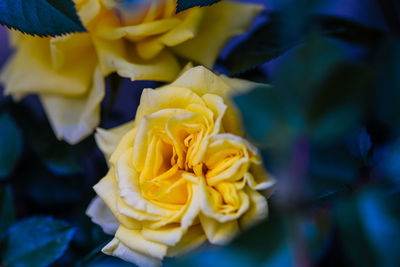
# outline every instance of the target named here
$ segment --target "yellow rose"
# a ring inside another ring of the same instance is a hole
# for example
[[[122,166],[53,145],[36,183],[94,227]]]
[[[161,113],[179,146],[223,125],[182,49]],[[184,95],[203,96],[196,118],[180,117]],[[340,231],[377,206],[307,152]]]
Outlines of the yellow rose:
[[[181,70],[177,56],[185,57],[190,60],[212,66],[219,52],[229,38],[246,30],[254,17],[262,8],[256,5],[225,2],[209,7],[191,9],[175,15],[176,0],[139,1],[140,5],[131,7],[122,6],[118,0],[75,0],[78,13],[88,32],[53,38],[43,38],[19,34],[12,31],[11,36],[16,52],[0,75],[0,82],[5,85],[5,93],[11,95],[17,100],[31,93],[38,94],[57,137],[74,145],[90,134],[99,123],[100,103],[104,96],[104,77],[115,71],[121,76],[136,80],[173,81]]]
[[[274,182],[263,169],[259,154],[256,148],[243,138],[237,111],[229,99],[230,95],[246,91],[253,86],[250,82],[215,75],[203,67],[196,67],[186,71],[173,83],[157,89],[145,89],[142,94],[140,104],[134,121],[111,130],[98,129],[96,140],[109,162],[109,173],[94,188],[100,199],[96,198],[88,208],[87,214],[107,232],[116,236],[103,250],[106,254],[113,255],[142,266],[159,266],[165,256],[171,257],[179,255],[199,246],[207,240],[211,243],[219,245],[226,244],[242,229],[266,217],[268,212],[266,196],[257,191],[271,189]]]

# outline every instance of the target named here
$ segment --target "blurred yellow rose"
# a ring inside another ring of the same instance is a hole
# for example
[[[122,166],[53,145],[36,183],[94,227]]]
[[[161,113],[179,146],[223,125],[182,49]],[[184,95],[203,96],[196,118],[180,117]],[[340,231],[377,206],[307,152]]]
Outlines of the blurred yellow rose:
[[[100,198],[96,198],[88,208],[87,214],[108,233],[116,236],[103,250],[104,253],[115,256],[142,266],[159,266],[165,256],[174,257],[199,246],[207,240],[211,243],[219,245],[226,244],[242,229],[266,217],[268,212],[266,196],[261,194],[259,190],[271,190],[274,182],[263,169],[260,157],[256,148],[243,138],[239,118],[236,110],[229,99],[231,95],[249,90],[254,85],[249,82],[215,75],[203,67],[196,67],[186,71],[173,83],[157,89],[145,89],[142,94],[140,104],[134,121],[111,130],[98,129],[96,140],[108,160],[110,169],[108,173],[94,188]]]
[[[233,36],[241,33],[249,27],[255,15],[263,9],[259,5],[243,4],[225,1],[210,7],[194,8],[175,15],[176,0],[148,0],[134,1],[136,4],[126,4],[132,1],[102,0],[74,0],[80,17],[88,32],[53,38],[43,38],[24,35],[13,32],[11,37],[16,52],[0,75],[0,82],[6,86],[5,93],[19,99],[30,93],[38,94],[43,104],[52,126],[58,138],[74,144],[91,134],[94,128],[99,124],[100,104],[104,96],[104,77],[113,72],[117,72],[121,76],[136,80],[173,81],[181,70],[177,57],[182,57],[211,67],[226,41]]]

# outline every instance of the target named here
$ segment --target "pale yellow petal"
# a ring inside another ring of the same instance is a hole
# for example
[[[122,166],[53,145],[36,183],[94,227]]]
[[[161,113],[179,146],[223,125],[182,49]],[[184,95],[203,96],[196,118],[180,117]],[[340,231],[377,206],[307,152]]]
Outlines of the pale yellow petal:
[[[218,76],[203,66],[199,66],[188,70],[179,76],[179,78],[171,84],[171,86],[182,87],[191,89],[192,91],[201,96],[208,94],[213,94],[218,95],[224,98],[224,103],[228,105],[228,107],[222,119],[222,124],[225,131],[231,133],[242,136],[243,134],[243,127],[239,116],[239,112],[233,103],[231,97],[238,93],[250,90],[248,86],[253,86],[253,83],[240,82],[240,80],[236,80],[232,81],[228,79],[220,79],[224,76]],[[242,89],[240,85],[246,86],[246,88]],[[224,82],[228,80],[228,83]]]
[[[164,48],[164,45],[160,42],[158,38],[148,38],[147,40],[136,43],[136,49],[138,54],[141,58],[146,59],[148,60],[153,58],[159,54]]]
[[[158,259],[163,259],[166,254],[167,250],[167,246],[160,243],[154,242],[144,239],[142,235],[140,230],[135,230],[129,229],[123,226],[120,226],[116,233],[115,237],[119,240],[126,246],[130,249],[138,252],[147,256],[152,257]]]
[[[98,128],[96,130],[95,139],[97,144],[103,153],[106,159],[109,160],[111,156],[115,151],[117,149],[118,145],[123,137],[130,131],[134,128],[134,121],[133,121],[126,123],[117,127],[107,130],[106,129]]]
[[[247,212],[241,217],[239,221],[240,223],[240,227],[243,229],[250,227],[255,224],[266,218],[268,215],[268,204],[265,196],[262,195],[258,192],[250,188],[248,188],[244,191],[249,195],[250,199],[250,206]]]
[[[166,220],[147,224],[147,228],[156,229],[166,226],[170,224],[179,223],[182,230],[184,233],[191,225],[195,224],[197,216],[200,212],[199,199],[200,196],[198,186],[199,185],[193,184],[189,186],[189,194],[187,202],[183,207],[172,216]]]
[[[161,267],[162,261],[158,259],[148,256],[138,252],[131,249],[126,246],[115,237],[111,242],[106,245],[102,250],[102,252],[108,255],[117,257],[122,259],[128,262],[135,264],[140,267]]]
[[[90,55],[94,55],[95,50],[90,35],[86,33],[74,33],[76,34],[62,35],[64,36],[55,37],[50,39],[50,49],[52,62],[55,69],[59,69],[66,65],[77,65],[77,62],[82,65],[82,59],[86,59]]]
[[[247,182],[250,188],[254,189],[255,190],[266,190],[270,193],[267,194],[268,196],[269,197],[274,189],[276,184],[276,180],[272,176],[268,174],[261,164],[251,164],[249,172],[250,175],[246,176]]]
[[[90,24],[97,16],[100,12],[101,8],[101,5],[100,0],[74,0],[78,11],[79,16],[82,22],[85,26]]]
[[[164,227],[157,229],[150,229],[146,228],[142,229],[142,234],[145,239],[156,242],[164,244],[169,246],[173,246],[177,244],[181,239],[184,233],[184,232],[180,227],[174,226],[166,226],[168,227]]]
[[[200,8],[191,8],[187,13],[183,21],[178,25],[159,38],[165,45],[170,46],[175,46],[195,37],[204,15],[204,9]]]
[[[177,244],[173,246],[168,248],[167,255],[169,257],[178,257],[184,254],[188,253],[193,250],[204,244],[207,239],[201,226],[199,224],[190,228],[189,228],[187,232]]]
[[[236,220],[244,214],[248,209],[250,205],[250,201],[249,198],[245,192],[241,191],[238,192],[239,198],[239,209],[236,210],[230,213],[222,213],[219,209],[219,203],[217,203],[210,191],[216,189],[209,188],[204,179],[200,179],[199,189],[200,193],[200,208],[202,213],[206,216],[214,219],[221,223],[225,223],[231,221]]]
[[[110,41],[98,38],[94,38],[95,45],[97,50],[103,75],[107,75],[113,72],[117,72],[122,77],[129,78],[133,81],[140,80],[171,81],[177,77],[181,68],[175,57],[168,51],[164,50],[155,57],[150,60],[146,60],[137,55],[135,47],[133,44],[123,40]]]
[[[246,31],[250,26],[255,16],[262,11],[263,7],[260,5],[238,3],[227,1],[221,1],[221,2],[205,8],[203,20],[196,37],[172,48],[176,53],[182,56],[208,67],[212,67],[218,55],[229,39]]]
[[[119,199],[118,193],[118,189],[117,184],[115,180],[114,174],[114,170],[115,169],[111,168],[105,177],[98,183],[93,187],[99,197],[103,200],[120,223],[125,226],[132,229],[141,229],[141,224],[137,221],[133,219],[123,215],[118,212],[117,205],[118,197]]]
[[[136,217],[137,220],[148,220],[161,219],[165,217],[173,215],[173,211],[160,208],[143,198],[140,187],[139,182],[139,174],[133,167],[131,162],[132,156],[132,149],[128,149],[125,153],[122,154],[119,159],[116,166],[116,170],[118,181],[118,191],[119,195],[130,208],[131,206],[131,211],[130,216],[142,216],[140,217]],[[121,207],[118,206],[119,211],[121,212]],[[124,210],[129,210],[126,206]]]
[[[136,125],[140,125],[142,118],[146,115],[148,115],[160,110],[167,109],[185,109],[188,105],[193,104],[199,104],[204,105],[204,101],[196,94],[192,90],[182,87],[166,86],[155,90],[151,89],[144,89],[142,93],[139,106],[136,115],[135,121]]]
[[[91,218],[92,222],[96,223],[97,224],[102,228],[104,232],[110,235],[114,235],[120,225],[118,221],[104,202],[100,197],[95,197],[91,202],[86,211],[86,214]]]
[[[19,44],[17,52],[11,59],[12,62],[7,72],[7,76],[2,78],[5,84],[5,93],[21,95],[33,93],[48,94],[63,96],[81,96],[87,93],[92,85],[93,74],[97,64],[97,59],[94,51],[88,52],[86,48],[82,47],[83,51],[87,52],[84,57],[79,60],[79,64],[71,64],[55,67],[52,60],[50,46],[50,38],[24,37],[24,40]],[[79,54],[81,50],[75,52]]]
[[[100,119],[100,104],[104,96],[105,90],[104,81],[98,68],[92,77],[93,81],[93,85],[87,94],[80,97],[63,97],[56,95],[50,95],[42,94],[40,97],[47,115],[58,139],[66,141],[71,144],[76,144],[91,134],[99,123]]]
[[[228,107],[224,102],[223,98],[217,95],[213,94],[206,94],[202,96],[202,97],[207,106],[213,111],[215,120],[214,125],[214,129],[212,133],[213,134],[215,134],[226,131],[223,129],[222,120]]]
[[[201,224],[203,228],[208,240],[211,244],[218,245],[225,245],[231,241],[239,232],[239,225],[236,220],[223,223],[221,223],[214,219],[206,216],[202,214],[199,215]]]
[[[137,132],[137,128],[133,128],[124,135],[123,136],[119,141],[119,142],[115,150],[111,155],[110,159],[110,163],[114,165],[115,166],[116,165],[118,160],[120,157],[127,149],[132,148],[134,143],[136,134]]]
[[[186,111],[183,109],[162,109],[159,111],[148,113],[141,113],[142,109],[153,108],[150,106],[143,106],[146,104],[142,102],[138,109],[136,118],[135,123],[139,123],[135,139],[132,159],[133,165],[137,171],[142,172],[145,168],[146,164],[153,164],[152,158],[150,158],[154,156],[154,153],[150,153],[153,149],[149,148],[151,142],[155,140],[153,134],[156,134],[158,129],[163,126],[165,126],[169,118],[174,115],[183,113]],[[142,100],[147,91],[149,91],[145,89],[145,91],[142,95]],[[142,118],[140,116],[143,114],[150,114],[152,115],[147,115]],[[153,99],[153,103],[158,101],[157,99]],[[149,170],[153,170],[152,168]]]
[[[190,89],[195,93],[201,96],[208,94],[215,94],[221,96],[225,98],[229,95],[231,88],[217,75],[212,72],[208,69],[202,66],[199,66],[192,68],[181,74],[175,81],[171,83],[171,87],[180,87]]]

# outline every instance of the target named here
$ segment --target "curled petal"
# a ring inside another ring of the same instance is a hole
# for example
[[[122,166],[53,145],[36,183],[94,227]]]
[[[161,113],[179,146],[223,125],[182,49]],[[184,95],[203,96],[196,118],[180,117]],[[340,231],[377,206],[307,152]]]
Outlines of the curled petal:
[[[184,57],[199,63],[207,67],[212,67],[219,53],[228,40],[233,37],[244,32],[251,24],[255,16],[263,10],[263,6],[259,5],[244,4],[227,1],[223,1],[209,7],[205,7],[202,23],[196,35],[196,37],[172,48],[176,53]],[[202,48],[207,47],[207,49]]]
[[[86,214],[90,217],[93,222],[101,226],[104,232],[111,235],[114,235],[120,225],[118,221],[104,202],[100,197],[95,197],[90,204],[86,212]]]
[[[202,226],[206,234],[208,240],[211,244],[220,245],[224,245],[230,242],[239,232],[239,225],[236,220],[223,223],[221,223],[214,219],[204,215],[200,214],[199,218]]]
[[[166,256],[167,250],[167,246],[160,243],[150,241],[145,239],[142,235],[140,230],[129,229],[121,225],[116,232],[115,237],[131,250],[136,251],[146,256],[162,260]]]
[[[95,139],[97,144],[105,156],[107,160],[109,160],[114,152],[117,148],[121,140],[128,132],[134,128],[134,121],[132,121],[118,127],[112,128],[114,129],[106,130],[101,128],[97,128],[96,130]]]
[[[107,246],[102,249],[103,252],[108,255],[118,257],[124,260],[135,264],[139,266],[154,267],[160,267],[162,264],[161,260],[153,257],[148,256],[138,252],[131,249],[126,246],[116,238],[114,238]]]
[[[95,69],[92,88],[86,95],[74,97],[65,97],[54,95],[41,94],[40,97],[46,113],[55,132],[59,140],[65,139],[69,144],[75,144],[82,140],[93,132],[94,128],[99,124],[100,116],[100,104],[104,96],[105,88],[103,78],[100,73],[99,69]]]

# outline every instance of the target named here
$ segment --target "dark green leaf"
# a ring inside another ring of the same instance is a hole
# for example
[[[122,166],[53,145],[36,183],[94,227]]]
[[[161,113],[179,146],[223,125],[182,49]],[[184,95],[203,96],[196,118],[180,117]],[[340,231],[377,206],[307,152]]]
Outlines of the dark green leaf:
[[[211,5],[220,1],[222,0],[177,0],[177,13],[196,6],[206,6]]]
[[[317,32],[325,36],[340,39],[348,42],[352,42],[368,44],[372,43],[375,44],[384,37],[384,33],[374,28],[370,28],[361,24],[346,19],[335,17],[318,15],[310,16],[309,20],[303,28],[295,31],[291,30],[288,31],[285,24],[292,19],[281,13],[271,13],[268,21],[261,25],[245,40],[237,45],[234,49],[229,52],[224,64],[232,74],[242,72],[271,60],[286,53],[289,50],[304,42],[311,32]]]
[[[0,23],[9,27],[20,30],[22,32],[42,36],[53,36],[76,32],[82,32],[86,31],[77,14],[72,0],[2,0],[0,3]]]
[[[0,180],[6,178],[13,170],[19,158],[22,151],[23,145],[23,141],[22,136],[19,129],[12,119],[7,113],[0,114]]]
[[[64,253],[67,248],[69,243],[72,238],[74,233],[74,229],[64,222],[47,217],[32,217],[16,224],[9,229],[9,231],[4,240],[2,253],[3,263],[7,266],[33,266],[31,267],[48,265],[56,260]]]
[[[8,227],[14,223],[15,219],[15,214],[13,197],[11,187],[7,186],[0,191],[0,240],[4,234],[8,228]]]

